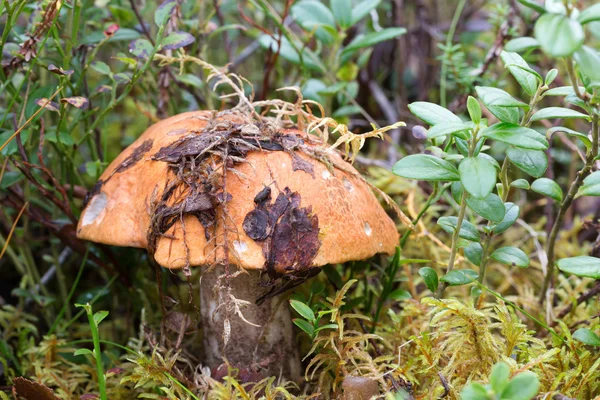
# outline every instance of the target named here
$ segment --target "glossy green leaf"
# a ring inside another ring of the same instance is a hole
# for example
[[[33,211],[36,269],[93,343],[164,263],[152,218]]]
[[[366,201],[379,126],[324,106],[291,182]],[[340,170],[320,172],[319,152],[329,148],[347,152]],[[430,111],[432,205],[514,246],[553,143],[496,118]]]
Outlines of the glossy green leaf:
[[[145,59],[151,56],[154,50],[154,46],[147,40],[142,38],[132,41],[129,46],[129,51],[135,56],[139,58]]]
[[[518,179],[510,183],[510,186],[513,187],[521,189],[529,190],[530,189],[530,185],[528,181],[524,179],[520,178],[522,179]]]
[[[459,237],[470,241],[479,242],[480,240],[480,236],[479,232],[476,227],[467,220],[463,220],[459,234]],[[448,233],[453,234],[455,231],[458,218],[454,216],[448,216],[446,217],[440,217],[437,222],[444,231]]]
[[[583,183],[578,192],[576,196],[600,196],[600,171],[596,171],[584,178]]]
[[[442,123],[462,123],[462,120],[457,116],[445,108],[433,103],[425,102],[415,102],[408,105],[408,107],[413,114],[428,124],[433,126]]]
[[[505,206],[500,197],[493,193],[490,193],[489,195],[482,199],[469,196],[467,199],[468,206],[480,216],[488,220],[495,222],[500,222],[503,220],[505,213]]]
[[[421,154],[407,156],[403,158],[394,165],[392,172],[404,178],[415,179],[429,181],[455,181],[460,179],[458,170],[449,162],[434,156]]]
[[[512,97],[509,93],[501,89],[493,87],[476,86],[476,91],[478,96],[482,102],[486,107],[517,107],[528,108],[529,106],[525,103]]]
[[[392,28],[387,28],[380,31],[369,33],[365,35],[359,35],[343,49],[343,53],[349,53],[362,48],[369,47],[373,46],[381,42],[388,40],[394,39],[405,34],[407,32],[406,28],[398,27]]]
[[[490,257],[494,260],[506,265],[512,266],[516,266],[521,268],[525,268],[529,266],[530,262],[529,258],[523,251],[518,248],[510,246],[506,246],[498,249],[493,252]]]
[[[543,93],[547,96],[566,96],[570,94],[574,94],[574,90],[572,86],[562,86],[550,89]],[[579,87],[579,91],[581,92],[585,91],[585,87]]]
[[[471,382],[465,386],[464,386],[460,394],[460,400],[489,400],[488,392],[485,386],[480,383],[476,382]]]
[[[546,9],[536,0],[518,0],[519,3],[523,4],[523,5],[532,9],[540,13],[546,13]]]
[[[441,278],[440,281],[444,282],[451,286],[458,286],[468,284],[473,282],[477,280],[478,275],[475,271],[468,269],[464,269],[460,270],[455,270],[448,273]]]
[[[468,96],[467,103],[467,109],[469,113],[469,115],[474,124],[479,124],[481,120],[482,116],[482,112],[481,107],[478,100],[476,99],[472,96]]]
[[[335,32],[335,19],[328,7],[321,2],[316,0],[303,0],[295,3],[291,8],[291,14],[295,21],[305,30],[309,32],[314,32],[317,38],[324,43],[328,44],[332,42],[334,37],[332,32]]]
[[[548,159],[546,153],[540,150],[523,149],[511,146],[507,150],[507,156],[511,162],[521,170],[534,177],[538,178],[543,176],[548,166]]]
[[[531,400],[536,396],[539,390],[540,384],[536,374],[530,371],[525,371],[517,375],[511,380],[509,382],[505,388],[501,393],[499,398],[502,400]]]
[[[508,41],[505,45],[505,50],[511,52],[523,52],[540,47],[539,42],[535,38],[529,37],[518,37]]]
[[[495,393],[500,393],[504,390],[507,385],[509,381],[510,375],[510,367],[504,362],[497,362],[492,368],[490,376],[490,384]]]
[[[505,202],[505,211],[506,209],[505,215],[502,221],[498,224],[493,227],[494,234],[498,234],[502,233],[515,223],[519,216],[520,209],[519,206],[514,204],[510,202]]]
[[[596,4],[590,6],[583,10],[579,15],[577,19],[581,24],[585,24],[594,21],[600,21],[600,3],[596,3]]]
[[[91,68],[97,72],[103,75],[109,75],[111,74],[111,70],[109,66],[105,63],[101,61],[93,61],[90,65]]]
[[[553,83],[556,78],[558,75],[558,70],[555,68],[551,68],[553,69],[549,70],[544,79],[544,82],[546,86],[548,86],[552,83]]]
[[[382,0],[363,0],[356,5],[352,9],[352,26],[358,22],[369,14],[373,10],[378,7]]]
[[[579,22],[561,14],[547,13],[537,19],[534,30],[534,35],[545,52],[555,57],[565,57],[571,55],[580,48],[583,43],[585,37],[583,29]]]
[[[314,327],[308,322],[307,321],[302,319],[297,318],[292,320],[292,322],[311,337],[314,335]]]
[[[82,348],[74,351],[73,355],[75,356],[86,355],[90,355],[94,358],[94,354],[92,350],[86,348]]]
[[[501,51],[501,58],[505,65],[520,85],[530,96],[534,95],[537,90],[539,83],[538,77],[534,74],[518,67],[516,65],[529,68],[529,66],[525,60],[517,53],[513,52]]]
[[[573,333],[572,337],[577,340],[587,345],[595,346],[596,347],[600,347],[600,337],[595,333],[587,328],[579,328]]]
[[[573,57],[577,64],[580,72],[591,80],[596,82],[600,82],[600,54],[597,50],[590,47],[584,45],[578,50],[574,53]]]
[[[471,243],[463,249],[466,258],[472,263],[477,266],[480,266],[483,255],[483,250],[481,244],[476,242]]]
[[[161,26],[165,25],[169,19],[174,9],[177,4],[177,0],[165,0],[159,5],[154,14],[154,20],[157,26]]]
[[[173,50],[181,48],[187,46],[195,41],[194,37],[190,34],[186,32],[173,32],[163,39],[161,43],[164,50]]]
[[[335,18],[335,19],[340,26],[345,29],[352,26],[352,0],[331,0],[330,3],[331,9]]]
[[[570,136],[576,137],[578,139],[588,148],[592,147],[592,142],[588,136],[584,134],[571,129],[560,126],[556,127],[553,127],[548,130],[546,134],[546,138],[550,139],[553,134],[557,132],[563,132]]]
[[[460,176],[460,180],[463,187],[469,194],[478,199],[482,199],[489,195],[495,187],[497,176],[497,171],[493,164],[488,159],[477,157],[469,157],[462,160],[458,168]]]
[[[590,120],[589,116],[578,111],[566,108],[558,107],[548,107],[538,111],[531,116],[531,121],[536,121],[548,119],[568,119],[573,118]]]
[[[93,319],[97,327],[108,315],[110,313],[107,311],[99,311],[93,314]]]
[[[493,125],[487,128],[482,132],[482,136],[491,139],[496,140],[522,148],[537,150],[544,150],[548,148],[548,142],[543,135],[532,129],[513,124],[501,122]]]
[[[558,184],[552,180],[548,178],[539,178],[534,181],[531,185],[531,189],[535,192],[549,197],[553,199],[558,202],[561,202],[563,198],[563,194],[562,190]]]
[[[402,289],[396,289],[389,294],[389,299],[398,301],[407,300],[412,298],[411,294],[406,290]]]
[[[582,277],[587,277],[595,279],[600,279],[600,259],[595,257],[587,256],[579,256],[575,257],[561,259],[557,262],[558,268],[565,273],[571,274]]]
[[[290,300],[290,304],[294,310],[304,318],[309,321],[314,323],[315,319],[315,316],[313,310],[307,305],[297,300]]]
[[[473,123],[469,122],[452,122],[448,123],[438,124],[431,127],[427,133],[427,137],[430,139],[437,137],[449,135],[454,134],[461,132],[467,132],[473,128]]]
[[[437,273],[433,268],[429,267],[423,267],[419,269],[419,274],[423,279],[425,284],[429,290],[433,293],[437,292],[438,284],[438,277]]]

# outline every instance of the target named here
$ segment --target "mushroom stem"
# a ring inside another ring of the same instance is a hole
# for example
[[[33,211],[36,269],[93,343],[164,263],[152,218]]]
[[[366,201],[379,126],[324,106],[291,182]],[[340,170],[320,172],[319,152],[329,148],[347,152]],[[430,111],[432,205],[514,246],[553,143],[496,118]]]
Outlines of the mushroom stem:
[[[200,293],[201,297],[201,311],[204,347],[204,362],[214,371],[226,361],[232,366],[247,372],[258,373],[262,376],[280,376],[297,382],[301,376],[301,367],[298,351],[295,345],[295,337],[290,312],[285,299],[281,296],[268,299],[259,306],[254,303],[261,292],[259,271],[250,270],[229,280],[230,291],[222,287],[223,280],[218,278],[226,272],[223,266],[218,266],[210,270],[205,270],[202,274]],[[247,302],[239,305],[245,322],[236,310],[234,302],[227,299],[227,291],[236,299]],[[225,322],[228,318],[230,327],[228,343],[224,344]]]

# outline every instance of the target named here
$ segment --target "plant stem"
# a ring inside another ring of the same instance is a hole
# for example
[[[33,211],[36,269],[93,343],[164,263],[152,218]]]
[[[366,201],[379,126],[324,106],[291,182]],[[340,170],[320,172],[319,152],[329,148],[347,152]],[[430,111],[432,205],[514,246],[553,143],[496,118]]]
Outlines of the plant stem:
[[[466,4],[466,0],[461,0],[457,7],[454,14],[447,36],[446,41],[446,48],[445,52],[449,51],[447,50],[452,44],[456,29],[461,15]],[[448,64],[445,59],[442,63],[440,77],[440,104],[442,107],[446,107],[446,88],[447,74]]]
[[[586,160],[583,168],[578,172],[575,180],[570,187],[567,195],[562,202],[559,210],[552,227],[550,235],[548,239],[546,252],[548,261],[546,274],[544,280],[540,293],[539,299],[539,303],[543,305],[547,291],[552,284],[554,271],[555,249],[555,243],[565,215],[572,203],[579,189],[582,185],[584,180],[591,172],[595,159],[598,154],[599,128],[599,116],[595,112],[592,117],[592,145],[586,154]]]
[[[457,252],[458,248],[459,235],[466,212],[467,203],[466,202],[467,194],[466,190],[463,190],[461,200],[459,213],[455,230],[452,237],[452,246],[447,269],[446,274],[453,270]],[[440,299],[442,295],[447,286],[446,282],[440,282],[436,294],[436,298]]]
[[[438,188],[435,188],[426,201],[426,202],[416,217],[412,222],[413,225],[416,225],[427,211],[432,204],[436,203],[450,185],[450,183],[447,183]],[[411,229],[407,229],[403,235],[400,241],[400,247],[403,249],[412,231]]]
[[[92,336],[94,351],[94,356],[96,363],[97,372],[98,378],[98,383],[100,395],[100,400],[107,400],[106,384],[102,361],[102,355],[100,345],[100,341],[98,329],[97,324],[94,318],[91,305],[88,303],[85,307]]]
[[[493,231],[490,230],[486,235],[482,248],[482,256],[480,264],[480,268],[478,281],[481,285],[484,283],[485,275],[489,259],[490,245],[494,235]],[[545,86],[538,86],[538,88],[530,101],[528,110],[524,115],[521,121],[520,126],[529,127],[531,123],[530,119],[533,114],[538,102],[543,98],[543,92],[548,88]],[[510,187],[508,174],[509,160],[506,156],[501,167],[500,178],[502,185],[502,202],[505,203],[509,195]],[[474,304],[478,305],[480,296],[476,297]],[[491,227],[492,223],[488,223],[488,227]]]

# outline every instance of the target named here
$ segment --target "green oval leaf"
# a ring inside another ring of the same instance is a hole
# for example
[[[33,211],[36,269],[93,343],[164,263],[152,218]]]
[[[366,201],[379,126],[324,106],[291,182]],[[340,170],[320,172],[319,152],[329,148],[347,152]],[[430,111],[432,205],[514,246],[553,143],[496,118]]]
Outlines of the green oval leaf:
[[[433,293],[437,292],[438,284],[438,277],[437,273],[433,268],[429,267],[423,267],[419,269],[419,274],[423,279],[425,284],[429,290]]]
[[[513,76],[524,90],[531,96],[534,95],[537,90],[539,82],[541,78],[532,73],[518,67],[516,65],[523,67],[530,68],[526,61],[518,54],[513,52],[501,51],[501,58],[502,60]]]
[[[295,325],[297,326],[311,337],[314,335],[314,327],[310,323],[305,320],[303,320],[298,318],[292,320]]]
[[[420,119],[432,126],[442,123],[462,123],[462,120],[457,116],[445,108],[433,103],[425,102],[413,102],[407,106],[412,113]]]
[[[478,199],[482,199],[489,195],[495,187],[496,184],[497,174],[495,167],[490,161],[484,158],[476,157],[468,157],[463,159],[459,165],[460,180],[463,187],[469,194]]]
[[[468,284],[473,282],[477,280],[478,275],[475,271],[468,269],[464,269],[460,270],[455,270],[448,273],[441,278],[440,281],[444,282],[451,286],[456,286]]]
[[[500,197],[493,193],[491,193],[483,199],[468,196],[467,203],[469,207],[479,215],[488,220],[495,222],[500,222],[503,220],[505,213],[505,206]]]
[[[503,220],[492,229],[495,234],[499,234],[502,233],[515,223],[519,216],[520,207],[510,202],[506,202],[505,207],[506,211]]]
[[[167,22],[171,15],[174,9],[177,4],[177,0],[164,0],[159,6],[156,10],[154,14],[154,20],[157,26],[164,26]]]
[[[463,220],[459,234],[459,237],[470,241],[479,242],[480,240],[480,236],[479,232],[475,226],[467,220]],[[454,216],[448,216],[446,217],[440,217],[437,222],[444,231],[452,235],[455,231],[458,218]]]
[[[478,96],[482,102],[486,107],[516,107],[529,108],[528,104],[514,98],[508,93],[501,89],[493,87],[476,86],[476,91]]]
[[[509,400],[515,399],[522,400],[529,400],[534,398],[538,393],[540,384],[536,374],[530,371],[525,371],[515,376],[507,385],[498,398]]]
[[[392,169],[393,173],[405,178],[429,181],[456,181],[460,179],[459,173],[453,164],[434,156],[421,154],[406,156],[396,163]]]
[[[480,266],[483,255],[483,251],[482,247],[480,243],[474,242],[465,247],[464,250],[465,257],[472,263],[477,266]]]
[[[548,166],[548,159],[546,153],[540,150],[523,149],[511,146],[507,151],[507,156],[512,163],[520,169],[530,175],[537,178],[543,176]]]
[[[600,259],[595,257],[587,256],[579,256],[577,257],[565,258],[558,261],[557,264],[559,269],[564,272],[567,273],[582,277],[587,277],[595,279],[600,279]]]
[[[596,50],[590,47],[586,46],[582,46],[579,50],[575,52],[573,56],[579,67],[579,71],[593,81],[600,82],[600,53]]]
[[[429,129],[427,136],[430,139],[437,137],[449,135],[454,134],[461,132],[467,132],[474,127],[473,123],[469,122],[452,122],[448,123],[438,124]]]
[[[384,41],[393,39],[405,34],[407,32],[406,28],[400,27],[395,27],[393,28],[387,28],[380,31],[369,33],[365,35],[358,36],[343,49],[343,53],[350,53],[362,48],[369,47],[373,46],[379,43]]]
[[[576,137],[588,148],[592,147],[592,143],[588,136],[584,134],[571,129],[560,126],[558,127],[553,127],[549,129],[546,134],[546,138],[550,139],[552,135],[556,132],[563,132],[570,136]]]
[[[373,10],[378,7],[382,0],[364,0],[352,8],[352,25],[356,24],[359,21],[365,17]]]
[[[332,32],[335,33],[335,19],[329,8],[319,1],[313,0],[304,0],[294,4],[291,8],[291,14],[295,21],[305,30],[309,32],[314,31],[317,38],[324,43],[328,44],[332,42],[334,38]]]
[[[509,52],[523,52],[540,47],[539,42],[535,38],[529,37],[520,37],[513,39],[509,40],[505,45],[505,50]]]
[[[524,179],[521,178],[511,182],[510,186],[513,187],[521,189],[529,190],[530,189],[530,185],[528,181]]]
[[[172,32],[166,37],[162,41],[162,48],[166,50],[173,50],[181,48],[187,46],[195,41],[194,37],[190,34],[186,32]]]
[[[314,323],[315,319],[315,316],[313,310],[307,305],[297,300],[290,300],[290,303],[293,309],[304,318],[309,321]]]
[[[548,142],[543,135],[532,129],[509,123],[502,122],[493,125],[483,130],[482,135],[484,137],[510,144],[517,147],[536,150],[544,150],[548,148]]]
[[[582,11],[579,15],[577,19],[578,19],[579,23],[584,24],[594,21],[600,21],[600,3],[596,3],[596,4],[590,6]]]
[[[521,250],[515,247],[507,246],[498,249],[494,251],[490,257],[496,261],[506,265],[515,266],[522,268],[528,267],[530,263],[528,256]]]
[[[538,111],[531,116],[531,121],[537,121],[547,119],[568,119],[573,118],[590,120],[589,116],[578,111],[566,108],[558,107],[548,107]]]
[[[335,19],[340,26],[345,29],[352,26],[352,0],[331,0],[330,5]]]
[[[572,337],[577,340],[587,345],[595,346],[596,347],[600,347],[600,337],[592,331],[586,328],[580,328],[573,333]]]
[[[129,46],[129,51],[135,56],[139,58],[147,58],[151,55],[154,50],[153,46],[148,40],[144,39],[138,39],[131,42]]]
[[[535,192],[549,197],[553,199],[558,202],[561,202],[563,198],[563,194],[562,190],[558,184],[552,180],[548,178],[539,178],[534,181],[531,185],[531,189]]]
[[[600,171],[596,171],[584,178],[583,184],[577,193],[577,197],[582,196],[600,196]]]
[[[580,48],[583,43],[585,37],[583,29],[579,22],[561,14],[546,13],[537,20],[534,30],[534,35],[545,52],[555,57],[565,57],[571,55]]]

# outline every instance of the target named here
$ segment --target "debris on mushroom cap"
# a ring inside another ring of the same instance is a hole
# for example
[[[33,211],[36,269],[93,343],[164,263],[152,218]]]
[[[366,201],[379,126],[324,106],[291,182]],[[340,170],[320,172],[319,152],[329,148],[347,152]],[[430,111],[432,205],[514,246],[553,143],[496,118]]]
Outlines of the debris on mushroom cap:
[[[83,239],[115,245],[147,248],[161,266],[172,268],[228,262],[249,269],[265,269],[274,274],[285,274],[327,264],[368,258],[378,253],[392,253],[398,242],[396,227],[358,172],[335,151],[331,151],[315,137],[294,129],[281,129],[270,123],[249,123],[237,114],[198,111],[178,115],[155,124],[114,160],[91,191],[78,226],[78,236]]]

